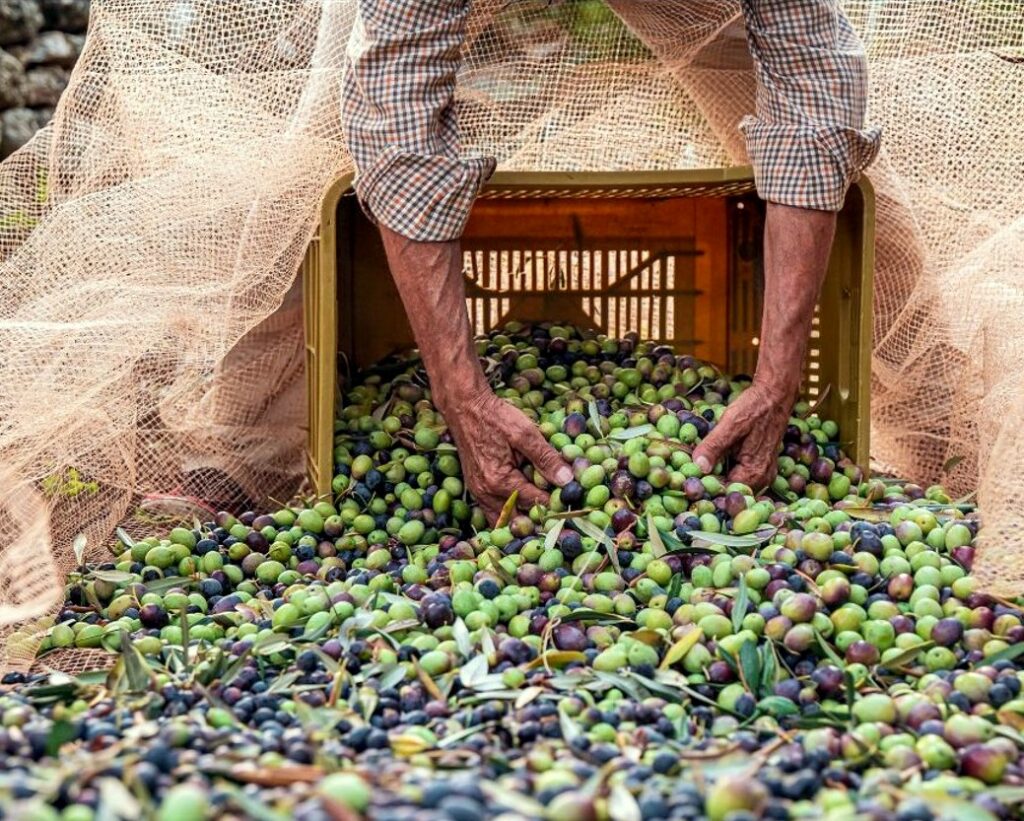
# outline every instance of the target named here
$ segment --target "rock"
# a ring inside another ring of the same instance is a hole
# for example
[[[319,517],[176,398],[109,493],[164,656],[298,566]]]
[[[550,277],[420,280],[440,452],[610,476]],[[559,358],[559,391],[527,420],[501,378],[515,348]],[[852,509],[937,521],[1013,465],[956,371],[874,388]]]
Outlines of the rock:
[[[24,90],[24,96],[26,104],[31,107],[55,106],[68,83],[69,71],[56,66],[47,66],[31,70],[26,74]]]
[[[0,46],[4,46],[28,42],[35,37],[44,24],[44,18],[38,0],[0,0]]]
[[[70,69],[78,59],[84,44],[84,37],[80,35],[69,35],[59,31],[46,31],[27,44],[12,48],[11,53],[17,57],[26,67],[55,65]]]
[[[37,112],[27,108],[20,107],[7,110],[0,115],[0,158],[8,156],[28,142],[38,129],[39,125]]]
[[[41,0],[41,6],[47,27],[73,33],[83,33],[87,27],[89,16],[90,0]]]
[[[0,110],[19,107],[24,105],[25,73],[21,62],[10,53],[0,49]]]

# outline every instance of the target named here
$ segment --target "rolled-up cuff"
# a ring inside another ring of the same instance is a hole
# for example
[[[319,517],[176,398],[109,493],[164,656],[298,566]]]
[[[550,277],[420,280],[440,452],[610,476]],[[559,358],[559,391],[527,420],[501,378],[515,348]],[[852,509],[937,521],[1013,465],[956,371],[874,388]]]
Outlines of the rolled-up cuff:
[[[490,157],[456,159],[440,155],[427,156],[396,147],[386,149],[376,158],[372,166],[359,174],[355,182],[356,194],[369,219],[413,240],[422,241],[447,241],[458,239],[462,234],[474,201],[481,188],[494,171],[496,162]]]
[[[748,155],[753,166],[758,193],[764,200],[790,206],[823,211],[839,211],[843,206],[848,189],[871,164],[877,156],[881,141],[881,130],[874,128],[861,130],[842,126],[817,126],[768,123],[753,117],[746,117],[740,126],[746,138]]]

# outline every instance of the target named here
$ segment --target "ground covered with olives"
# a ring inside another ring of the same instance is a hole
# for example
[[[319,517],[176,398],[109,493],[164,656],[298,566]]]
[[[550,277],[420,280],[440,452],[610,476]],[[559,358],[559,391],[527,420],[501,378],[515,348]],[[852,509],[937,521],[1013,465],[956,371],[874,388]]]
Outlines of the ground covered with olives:
[[[866,476],[842,455],[842,431],[806,404],[796,406],[769,489],[729,484],[726,464],[704,476],[689,455],[748,383],[663,347],[543,325],[510,327],[479,342],[479,351],[496,391],[529,414],[574,470],[575,482],[551,492],[550,507],[517,512],[513,499],[493,529],[465,492],[457,453],[415,357],[395,357],[355,380],[337,420],[333,497],[264,514],[229,512],[138,541],[122,533],[110,563],[84,567],[69,580],[67,602],[42,642],[40,663],[57,667],[75,648],[109,652],[110,668],[70,675],[8,673],[0,687],[0,817],[35,820],[121,818],[392,819],[655,820],[1020,818],[1024,804],[1024,626],[1021,602],[993,598],[976,589],[970,573],[978,524],[969,503],[955,503],[940,489]]]

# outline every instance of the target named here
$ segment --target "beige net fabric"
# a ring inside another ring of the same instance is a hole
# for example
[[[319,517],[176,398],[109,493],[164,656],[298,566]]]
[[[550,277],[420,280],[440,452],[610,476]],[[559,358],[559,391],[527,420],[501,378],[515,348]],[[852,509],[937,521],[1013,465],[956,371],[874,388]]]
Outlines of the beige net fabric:
[[[88,42],[51,126],[0,168],[0,623],[14,626],[55,612],[63,578],[76,562],[72,545],[79,532],[87,536],[86,558],[102,559],[112,530],[145,493],[175,491],[190,471],[203,468],[206,485],[188,489],[218,499],[228,479],[257,500],[290,494],[299,486],[304,420],[300,310],[290,288],[314,224],[321,191],[349,166],[338,115],[341,72],[357,0],[94,0]],[[978,488],[987,527],[978,571],[995,592],[1020,592],[1024,562],[1011,559],[1019,541],[1024,409],[1020,323],[1024,320],[1024,94],[1024,19],[1015,0],[848,0],[843,4],[868,47],[874,91],[871,121],[885,127],[886,149],[871,175],[880,199],[875,324],[875,451],[880,461],[919,481],[945,480],[961,492]],[[753,106],[754,90],[737,0],[621,0],[573,2],[478,0],[470,27],[459,97],[466,142],[512,169],[624,169],[710,166],[746,159],[735,125]],[[26,665],[35,641],[23,626],[4,642],[8,664]]]

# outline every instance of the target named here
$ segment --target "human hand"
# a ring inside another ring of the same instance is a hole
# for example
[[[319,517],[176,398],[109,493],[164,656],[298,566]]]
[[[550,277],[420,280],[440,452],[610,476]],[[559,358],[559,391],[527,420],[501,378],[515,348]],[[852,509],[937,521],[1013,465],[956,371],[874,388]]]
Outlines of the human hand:
[[[492,525],[498,519],[506,500],[518,490],[518,505],[526,509],[536,504],[548,505],[549,495],[529,481],[521,470],[522,463],[527,460],[552,484],[562,486],[573,480],[572,470],[531,421],[518,409],[494,395],[489,389],[483,389],[467,400],[450,407],[446,419],[455,440],[467,486]]]
[[[728,475],[729,480],[746,484],[756,492],[770,485],[776,474],[779,447],[789,420],[791,403],[777,393],[755,383],[730,405],[716,426],[693,452],[693,460],[704,473],[710,473],[716,464],[731,454],[734,458],[734,464]]]

